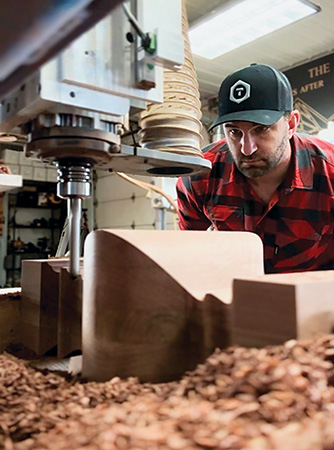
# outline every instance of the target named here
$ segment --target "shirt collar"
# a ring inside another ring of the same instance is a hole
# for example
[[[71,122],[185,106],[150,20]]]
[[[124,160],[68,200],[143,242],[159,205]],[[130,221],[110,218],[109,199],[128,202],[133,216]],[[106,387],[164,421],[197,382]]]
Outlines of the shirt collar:
[[[291,166],[293,167],[292,175],[290,179],[290,184],[291,188],[306,189],[313,189],[313,178],[314,172],[311,157],[310,151],[302,140],[299,136],[295,134],[290,140],[292,155],[292,162]]]

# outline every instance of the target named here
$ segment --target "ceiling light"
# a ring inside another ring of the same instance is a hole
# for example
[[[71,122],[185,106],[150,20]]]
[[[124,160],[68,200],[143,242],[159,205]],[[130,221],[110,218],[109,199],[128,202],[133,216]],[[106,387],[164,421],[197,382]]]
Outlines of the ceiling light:
[[[304,0],[244,0],[236,5],[226,10],[218,10],[208,17],[204,18],[191,27],[189,32],[189,36],[193,53],[208,59],[213,59],[220,55],[224,54],[241,46],[319,11],[321,8]]]

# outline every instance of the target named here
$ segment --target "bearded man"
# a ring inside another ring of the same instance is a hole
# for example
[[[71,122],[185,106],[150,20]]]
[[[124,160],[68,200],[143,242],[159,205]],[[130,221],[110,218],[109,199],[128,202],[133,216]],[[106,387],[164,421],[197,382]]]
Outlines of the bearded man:
[[[254,232],[261,238],[264,248],[264,265],[266,273],[272,273],[334,269],[334,245],[333,234],[334,212],[334,146],[328,142],[309,136],[301,136],[296,132],[300,118],[299,112],[293,109],[293,98],[290,82],[284,74],[271,66],[253,64],[229,75],[221,85],[218,98],[219,116],[211,128],[222,124],[225,138],[203,149],[204,157],[212,162],[212,168],[209,173],[180,178],[177,183],[179,214],[179,226],[181,230],[204,230],[212,227],[216,230]]]

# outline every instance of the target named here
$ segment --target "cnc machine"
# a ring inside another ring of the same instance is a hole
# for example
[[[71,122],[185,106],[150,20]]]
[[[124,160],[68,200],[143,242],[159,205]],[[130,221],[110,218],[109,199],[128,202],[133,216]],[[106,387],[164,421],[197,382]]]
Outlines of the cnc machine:
[[[104,13],[108,13],[107,3],[112,12],[90,30],[76,40],[54,59],[44,65],[25,79],[16,79],[16,88],[8,93],[9,81],[3,83],[1,116],[0,131],[5,135],[15,137],[15,131],[28,137],[24,151],[27,157],[34,157],[58,166],[58,195],[68,201],[70,240],[70,273],[74,278],[79,272],[81,204],[83,198],[91,195],[92,168],[97,167],[128,173],[173,176],[196,173],[210,167],[208,162],[195,156],[185,156],[121,144],[121,136],[127,128],[130,109],[145,110],[147,103],[160,103],[163,99],[163,68],[177,70],[184,62],[184,48],[181,18],[181,1],[175,1],[168,5],[163,1],[139,0],[116,5],[120,2],[77,2],[77,7],[70,8],[65,1],[62,8],[51,5],[48,20],[42,15],[39,22],[45,21],[40,38],[47,34],[52,43],[51,30],[57,37],[56,20],[78,21],[91,13],[94,22]],[[39,50],[29,52],[22,44],[22,55],[25,49],[27,59],[36,59]],[[11,55],[16,57],[18,50],[14,48]],[[38,46],[37,38],[31,45]],[[32,32],[39,31],[37,24]]]
[[[80,255],[80,227],[82,199],[90,196],[93,167],[125,173],[158,176],[175,176],[192,175],[210,169],[210,163],[200,155],[189,152],[187,138],[178,136],[182,127],[198,137],[199,117],[189,122],[191,108],[173,118],[173,127],[164,125],[155,117],[151,122],[155,135],[148,127],[143,133],[143,146],[122,144],[122,134],[128,130],[129,115],[135,111],[142,113],[142,124],[147,123],[147,109],[159,113],[165,90],[179,102],[178,92],[173,92],[181,81],[172,76],[187,65],[194,70],[192,62],[185,55],[191,51],[184,34],[185,20],[182,16],[181,1],[143,0],[121,2],[106,0],[48,1],[29,2],[29,13],[20,17],[15,36],[4,26],[9,35],[0,40],[0,80],[1,112],[0,130],[3,140],[26,136],[25,155],[56,165],[58,172],[58,195],[68,201],[69,242],[70,258],[26,261],[23,272],[21,321],[17,325],[23,342],[40,356],[54,346],[58,345],[58,358],[82,349],[84,377],[103,381],[115,376],[137,376],[144,381],[163,381],[172,379],[193,368],[217,347],[223,348],[230,344],[255,345],[278,344],[292,338],[305,337],[332,331],[331,296],[332,271],[316,273],[264,275],[262,242],[256,234],[244,232],[181,232],[118,230],[98,230],[88,235],[85,248],[83,282]],[[314,310],[303,307],[304,297],[311,304],[320,288],[323,293]],[[175,151],[166,144],[182,140],[185,155]],[[161,138],[159,132],[165,129],[177,131],[175,138]],[[13,20],[6,5],[0,13],[1,20]],[[185,86],[191,91],[189,73],[184,74]],[[198,104],[200,100],[190,93],[193,103]]]

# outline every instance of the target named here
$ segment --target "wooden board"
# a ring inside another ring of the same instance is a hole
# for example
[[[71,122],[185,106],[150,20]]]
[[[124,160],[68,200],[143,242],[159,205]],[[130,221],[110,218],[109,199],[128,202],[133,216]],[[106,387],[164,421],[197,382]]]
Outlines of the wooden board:
[[[236,277],[233,284],[233,342],[245,346],[253,346],[257,347],[280,344],[290,339],[302,339],[333,332],[334,328],[334,270],[280,274],[273,274],[250,278],[244,278]]]
[[[7,289],[0,289],[0,352],[2,352],[6,349],[8,345],[12,344],[16,344],[20,342],[19,332],[20,330],[20,318],[21,310],[20,312],[21,305],[20,296],[21,288],[9,288]],[[13,294],[12,298],[9,294]]]
[[[85,378],[103,381],[115,376],[137,376],[143,381],[164,381],[177,378],[187,370],[192,369],[218,346],[227,346],[230,341],[229,309],[232,297],[232,280],[237,275],[263,275],[263,249],[261,240],[254,233],[193,231],[184,233],[179,231],[166,231],[98,230],[87,236],[85,248],[83,300],[83,374]]]
[[[57,357],[62,358],[76,352],[80,351],[82,347],[81,327],[82,319],[82,276],[80,275],[74,279],[70,275],[66,268],[62,268],[60,271],[59,286],[59,303],[58,326],[58,340]]]
[[[22,288],[22,292],[21,309],[22,313],[21,320],[21,342],[28,348],[32,350],[38,355],[43,355],[58,344],[59,287],[59,274],[62,268],[68,269],[69,265],[69,258],[50,258],[42,260],[26,260],[22,261],[22,276],[21,280]],[[62,291],[70,298],[72,293],[70,289]]]

